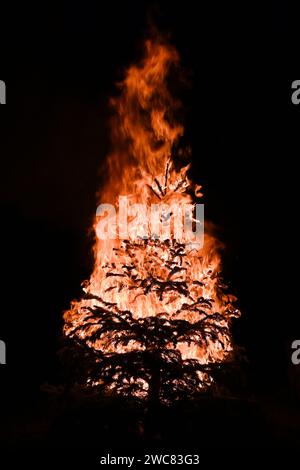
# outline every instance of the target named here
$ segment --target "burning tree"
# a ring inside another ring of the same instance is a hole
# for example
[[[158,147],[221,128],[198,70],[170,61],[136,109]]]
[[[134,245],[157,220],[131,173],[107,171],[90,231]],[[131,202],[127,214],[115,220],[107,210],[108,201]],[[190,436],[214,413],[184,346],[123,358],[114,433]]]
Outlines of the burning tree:
[[[174,120],[174,113],[181,105],[171,97],[167,84],[167,77],[170,70],[178,65],[178,54],[172,47],[158,40],[146,41],[146,55],[139,65],[130,67],[120,87],[120,96],[111,101],[115,111],[112,121],[113,152],[107,159],[107,182],[100,194],[101,200],[117,206],[118,228],[115,223],[117,218],[109,217],[106,224],[108,232],[114,233],[115,237],[103,237],[103,217],[96,217],[94,229],[97,235],[95,246],[95,267],[90,280],[85,285],[82,299],[73,303],[71,309],[65,313],[65,334],[75,347],[80,373],[87,385],[100,387],[106,392],[133,396],[166,402],[207,388],[214,382],[216,374],[232,356],[233,350],[230,329],[232,319],[240,315],[234,304],[236,299],[229,294],[221,279],[220,244],[206,225],[203,247],[176,236],[175,222],[166,233],[164,229],[172,214],[166,207],[175,206],[181,211],[187,205],[194,207],[201,196],[200,187],[192,182],[188,175],[189,165],[182,165],[174,148],[184,129]],[[159,218],[163,232],[146,239],[140,237],[141,219],[131,212],[128,231],[117,200],[118,195],[126,195],[132,204],[155,205],[161,209]],[[194,224],[199,222],[190,214]]]

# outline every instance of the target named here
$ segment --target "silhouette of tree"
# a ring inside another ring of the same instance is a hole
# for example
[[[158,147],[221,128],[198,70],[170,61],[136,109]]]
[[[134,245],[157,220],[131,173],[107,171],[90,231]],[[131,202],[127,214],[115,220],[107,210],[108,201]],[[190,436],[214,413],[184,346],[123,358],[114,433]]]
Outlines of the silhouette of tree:
[[[174,275],[184,270],[185,245],[173,240],[141,240],[136,242],[124,241],[118,252],[122,261],[124,252],[131,258],[131,264],[106,264],[103,268],[106,272],[106,277],[114,277],[115,283],[108,289],[120,292],[124,289],[137,290],[137,295],[153,293],[162,301],[166,295],[176,295],[188,299],[189,303],[183,303],[178,311],[169,314],[162,312],[154,316],[137,317],[129,310],[123,311],[118,308],[117,303],[107,302],[97,295],[85,294],[84,299],[89,302],[89,306],[80,307],[84,319],[77,324],[67,324],[68,337],[76,351],[74,356],[79,377],[107,393],[113,393],[147,399],[152,403],[171,402],[180,398],[192,396],[201,390],[205,390],[215,380],[224,364],[213,359],[202,362],[196,359],[184,358],[179,345],[185,345],[199,347],[206,351],[210,343],[221,349],[226,347],[224,343],[230,336],[230,327],[231,319],[237,316],[237,311],[230,302],[222,314],[214,310],[212,300],[202,297],[192,298],[191,289],[198,281],[188,282]],[[169,272],[165,279],[153,276],[153,268],[141,277],[137,264],[139,250],[144,250],[150,243],[152,247],[152,263],[161,263],[159,257],[155,258],[155,252],[162,249],[168,253],[168,259],[165,263]],[[184,319],[177,317],[183,310],[187,313]],[[232,359],[229,353],[228,362]]]

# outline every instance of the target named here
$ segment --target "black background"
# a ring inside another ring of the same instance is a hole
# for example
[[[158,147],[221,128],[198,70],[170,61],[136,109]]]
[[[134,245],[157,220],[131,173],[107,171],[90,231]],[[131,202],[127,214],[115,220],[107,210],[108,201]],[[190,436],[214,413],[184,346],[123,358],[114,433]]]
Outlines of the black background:
[[[245,347],[250,361],[250,391],[272,398],[289,389],[288,374],[292,341],[300,336],[297,290],[298,219],[297,201],[298,191],[298,142],[300,110],[291,103],[291,83],[298,78],[297,65],[299,61],[297,13],[283,1],[278,0],[264,8],[252,2],[227,3],[203,2],[119,2],[65,1],[58,4],[35,3],[17,4],[2,8],[0,79],[5,80],[7,88],[7,105],[0,108],[1,203],[1,297],[0,338],[7,343],[7,365],[0,368],[2,413],[16,416],[26,412],[38,397],[41,383],[58,383],[63,380],[57,356],[62,326],[62,311],[68,308],[70,300],[80,295],[80,282],[89,277],[92,267],[92,235],[89,231],[96,206],[95,194],[105,176],[98,170],[109,149],[108,101],[126,66],[139,58],[151,17],[159,28],[170,33],[171,41],[179,51],[191,86],[184,93],[186,140],[193,148],[193,175],[203,185],[206,216],[219,226],[220,238],[225,242],[224,273],[239,300],[242,316],[235,326],[235,340]]]

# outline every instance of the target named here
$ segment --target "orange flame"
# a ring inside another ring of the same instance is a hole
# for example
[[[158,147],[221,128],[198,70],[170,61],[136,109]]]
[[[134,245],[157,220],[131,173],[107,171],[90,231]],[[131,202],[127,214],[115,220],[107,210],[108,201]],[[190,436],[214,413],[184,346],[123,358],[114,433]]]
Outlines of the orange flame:
[[[120,85],[120,96],[110,101],[115,112],[111,124],[113,150],[107,160],[107,177],[106,182],[99,192],[99,198],[103,201],[117,205],[118,195],[126,195],[132,203],[155,204],[168,204],[175,202],[179,204],[194,203],[195,199],[203,196],[200,192],[201,187],[192,183],[188,176],[189,165],[178,169],[173,157],[174,146],[183,134],[184,128],[174,121],[173,113],[181,104],[172,98],[167,86],[167,78],[171,68],[179,65],[179,57],[177,51],[169,45],[157,40],[148,40],[145,45],[145,56],[140,64],[131,66],[127,71],[124,81]],[[145,279],[149,274],[160,282],[166,281],[171,273],[167,267],[170,260],[168,250],[152,242],[136,244],[134,253],[125,249],[126,241],[118,239],[97,240],[94,247],[95,265],[90,279],[85,286],[85,292],[114,305],[123,311],[130,310],[135,318],[159,315],[174,319],[186,319],[190,322],[199,321],[199,311],[197,315],[191,307],[200,296],[213,304],[213,309],[220,314],[219,324],[228,326],[232,317],[240,315],[232,305],[235,297],[224,293],[220,286],[219,274],[221,270],[221,262],[219,252],[220,244],[211,233],[206,224],[204,247],[198,250],[188,250],[179,262],[181,268],[173,274],[173,281],[184,281],[189,287],[189,295],[177,294],[170,290],[161,298],[155,289],[145,292],[134,289],[133,276],[107,276],[108,268],[114,266],[114,273],[120,273],[121,267],[127,266],[134,270],[136,276]],[[223,348],[218,341],[209,340],[206,348],[192,344],[182,343],[177,346],[184,359],[194,358],[202,363],[223,361],[232,349],[230,334],[220,332]],[[69,334],[74,328],[85,323],[87,315],[84,308],[95,306],[95,300],[85,299],[72,303],[71,309],[65,313],[65,334]],[[130,341],[127,346],[115,348],[111,342],[108,334],[99,341],[89,346],[106,351],[123,351],[139,347]],[[97,217],[93,226],[96,232],[99,221]],[[132,256],[136,262],[132,268]]]

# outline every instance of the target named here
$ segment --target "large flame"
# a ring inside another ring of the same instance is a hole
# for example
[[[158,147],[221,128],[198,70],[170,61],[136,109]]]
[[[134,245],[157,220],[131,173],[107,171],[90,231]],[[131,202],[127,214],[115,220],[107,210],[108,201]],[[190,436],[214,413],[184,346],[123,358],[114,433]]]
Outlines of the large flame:
[[[115,112],[111,124],[113,150],[107,159],[107,172],[104,185],[99,192],[99,202],[112,203],[118,207],[118,196],[128,196],[130,203],[157,204],[192,204],[201,196],[200,187],[191,182],[188,176],[189,165],[179,167],[174,158],[174,148],[185,129],[174,120],[174,113],[181,104],[172,98],[167,85],[167,79],[170,69],[179,65],[179,56],[175,49],[162,41],[148,40],[145,45],[145,54],[141,64],[130,66],[120,87],[120,96],[110,101]],[[194,306],[199,297],[214,307],[213,311],[218,313],[219,325],[228,326],[232,317],[239,315],[232,305],[234,298],[226,293],[220,283],[221,262],[219,253],[220,245],[206,223],[204,246],[198,249],[186,249],[183,254],[179,249],[175,262],[177,266],[172,275],[172,282],[184,282],[188,287],[187,291],[177,292],[166,289],[163,295],[159,295],[159,285],[170,279],[170,262],[174,263],[175,241],[170,239],[170,250],[153,240],[137,242],[128,249],[128,241],[119,238],[102,240],[97,237],[94,248],[95,258],[94,270],[84,289],[88,295],[80,301],[74,301],[70,310],[65,313],[65,334],[70,334],[76,327],[85,324],[87,316],[86,308],[95,305],[95,297],[108,305],[113,305],[120,311],[131,311],[135,318],[159,315],[174,319],[185,319],[191,322],[199,321],[199,310]],[[192,343],[181,343],[177,345],[184,359],[196,359],[203,364],[224,360],[232,348],[230,334],[219,329],[220,341],[208,340],[206,347]],[[132,341],[126,346],[113,347],[109,333],[89,346],[106,351],[123,351],[140,347]],[[136,287],[136,279],[147,279],[150,274],[157,282],[146,291]],[[94,226],[96,234],[100,221],[96,216]],[[86,332],[78,330],[83,340]],[[170,253],[173,248],[172,260]]]

